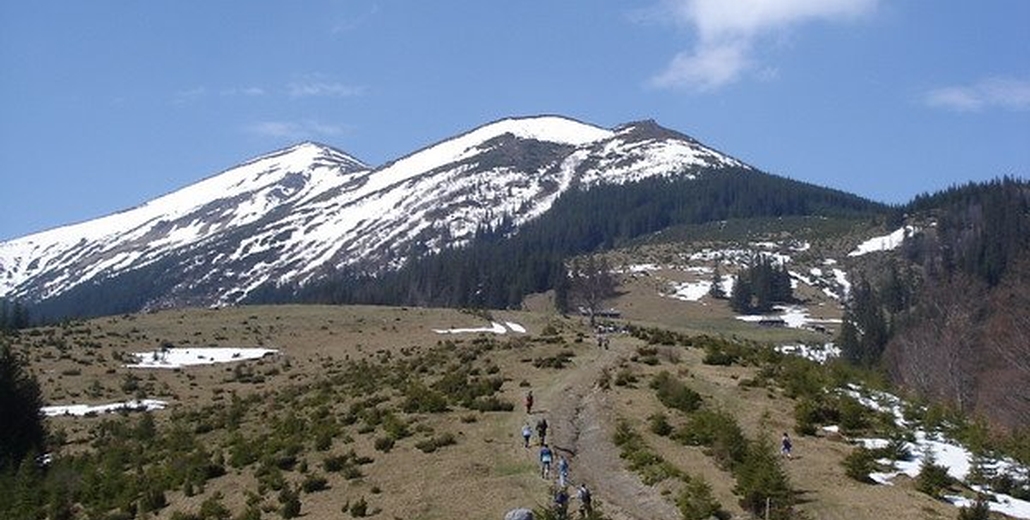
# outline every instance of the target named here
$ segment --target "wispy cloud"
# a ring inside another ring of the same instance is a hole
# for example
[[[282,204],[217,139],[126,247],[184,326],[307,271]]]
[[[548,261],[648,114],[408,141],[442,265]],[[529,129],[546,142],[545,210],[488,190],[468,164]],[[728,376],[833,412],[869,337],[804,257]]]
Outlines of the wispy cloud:
[[[205,86],[199,86],[188,89],[179,91],[173,94],[173,101],[178,104],[183,104],[195,102],[216,95],[224,98],[239,97],[253,97],[264,96],[266,93],[265,89],[256,86],[240,87],[226,87],[219,89],[210,89]]]
[[[303,120],[301,121],[260,121],[247,126],[245,130],[250,133],[264,136],[297,140],[337,136],[343,134],[346,130],[343,126],[327,124],[312,120]]]
[[[364,93],[365,88],[361,86],[357,86],[323,80],[319,77],[312,77],[289,83],[287,87],[289,96],[293,98],[308,97],[349,97],[358,96]]]
[[[253,97],[264,96],[266,93],[265,89],[255,86],[251,86],[249,87],[232,87],[223,89],[220,93],[224,96],[229,97],[239,96],[248,97]]]
[[[178,104],[183,104],[195,101],[207,95],[207,87],[199,86],[188,89],[179,91],[173,94],[173,101]]]
[[[969,85],[941,87],[931,90],[925,94],[923,100],[928,106],[966,112],[977,112],[993,108],[1016,111],[1030,110],[1030,80],[1023,80],[1007,78],[988,78]]]
[[[854,19],[874,11],[879,0],[664,0],[658,12],[677,25],[693,30],[697,39],[692,49],[677,54],[664,70],[651,79],[651,85],[661,88],[683,88],[701,92],[714,90],[740,80],[747,73],[757,71],[759,77],[766,68],[759,67],[752,54],[756,41],[766,36],[781,34],[799,25],[814,21],[833,21]]]

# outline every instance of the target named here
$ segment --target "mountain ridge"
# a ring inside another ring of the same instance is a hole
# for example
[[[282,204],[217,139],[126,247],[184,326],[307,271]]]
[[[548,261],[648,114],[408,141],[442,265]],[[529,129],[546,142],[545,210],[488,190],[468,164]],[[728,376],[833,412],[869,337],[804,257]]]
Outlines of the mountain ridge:
[[[144,306],[237,304],[259,285],[302,284],[343,268],[373,273],[397,269],[413,259],[470,243],[482,229],[502,229],[509,235],[549,211],[562,194],[608,185],[623,185],[653,178],[692,180],[719,171],[761,172],[749,165],[649,119],[606,129],[561,116],[546,115],[500,119],[422,148],[374,168],[348,153],[310,140],[260,156],[128,210],[0,243],[0,296],[36,303],[81,288],[109,283],[121,276],[148,266],[163,266],[150,278],[178,280]]]

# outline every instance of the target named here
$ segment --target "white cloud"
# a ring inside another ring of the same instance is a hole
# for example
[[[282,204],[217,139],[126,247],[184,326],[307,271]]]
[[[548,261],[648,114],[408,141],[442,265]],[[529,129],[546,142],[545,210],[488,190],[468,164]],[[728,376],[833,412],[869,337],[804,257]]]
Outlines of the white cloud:
[[[756,71],[756,76],[762,77],[770,68],[757,68],[751,52],[755,47],[755,41],[763,37],[782,33],[797,25],[814,21],[832,21],[852,19],[874,11],[879,0],[665,0],[661,7],[675,24],[694,30],[697,40],[693,49],[677,54],[663,72],[652,78],[652,85],[662,88],[685,88],[698,91],[709,91],[739,81],[747,72]]]
[[[248,132],[265,136],[298,140],[320,137],[336,136],[344,133],[345,129],[340,126],[321,123],[313,120],[304,120],[299,122],[279,121],[263,121],[252,124],[244,128]]]
[[[652,79],[652,85],[663,88],[670,87],[689,86],[698,91],[708,91],[736,81],[745,70],[750,66],[747,55],[747,50],[743,45],[731,44],[702,47],[692,52],[682,52],[676,55],[664,71]]]
[[[255,97],[266,95],[266,93],[264,89],[260,87],[253,86],[251,87],[236,87],[224,89],[220,92],[224,96],[230,97],[234,96]]]
[[[1008,78],[988,78],[970,85],[943,87],[931,90],[925,94],[924,101],[928,106],[960,111],[976,112],[991,108],[997,108],[1017,111],[1030,110],[1030,80],[1020,80]]]
[[[191,102],[206,96],[207,92],[206,88],[202,86],[198,86],[187,90],[180,91],[175,93],[173,98],[175,103],[182,104]]]
[[[305,97],[349,97],[361,95],[364,91],[364,87],[343,84],[309,79],[290,83],[288,87],[289,96],[294,98]]]

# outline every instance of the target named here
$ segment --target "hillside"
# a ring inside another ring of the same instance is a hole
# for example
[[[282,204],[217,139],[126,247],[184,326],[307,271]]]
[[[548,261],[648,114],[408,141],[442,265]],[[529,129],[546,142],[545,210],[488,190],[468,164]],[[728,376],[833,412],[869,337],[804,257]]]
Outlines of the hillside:
[[[929,400],[945,403],[964,414],[983,417],[1002,429],[1018,429],[1030,424],[1030,367],[1025,364],[1030,327],[1026,318],[1030,298],[1026,257],[1030,252],[1030,182],[1001,178],[991,183],[966,185],[916,199],[907,207],[909,236],[891,255],[868,255],[867,261],[856,263],[852,274],[856,289],[848,317],[855,327],[846,328],[840,342],[853,361],[870,366],[882,366],[896,383]]]
[[[169,311],[119,316],[25,331],[7,341],[26,354],[49,405],[118,403],[133,399],[156,399],[154,412],[59,414],[48,419],[56,444],[47,472],[19,474],[3,493],[32,488],[46,491],[2,500],[14,515],[38,507],[74,518],[105,516],[167,518],[281,518],[297,502],[304,517],[501,518],[508,509],[548,504],[550,483],[539,476],[535,449],[522,448],[520,425],[546,417],[551,424],[550,443],[571,462],[571,482],[589,484],[606,519],[680,518],[682,503],[714,503],[730,517],[744,518],[738,466],[760,462],[688,440],[707,414],[727,413],[754,447],[786,430],[795,436],[794,458],[774,461],[792,493],[758,487],[778,504],[774,518],[792,508],[816,518],[949,518],[956,508],[914,490],[915,482],[898,476],[890,487],[849,480],[841,463],[856,450],[849,439],[876,434],[883,419],[872,411],[837,434],[819,428],[814,436],[797,434],[797,405],[813,393],[796,383],[819,373],[815,364],[777,355],[751,341],[729,342],[682,329],[633,326],[608,333],[609,349],[600,349],[582,320],[541,313],[495,312],[488,315],[419,308],[278,306]],[[259,359],[226,356],[225,363],[211,364],[205,347],[274,349]],[[158,364],[188,359],[197,365],[163,369],[127,367],[138,362]],[[531,416],[522,411],[522,397],[531,389],[537,400]],[[731,361],[711,361],[719,351]],[[655,426],[666,421],[674,434]]]

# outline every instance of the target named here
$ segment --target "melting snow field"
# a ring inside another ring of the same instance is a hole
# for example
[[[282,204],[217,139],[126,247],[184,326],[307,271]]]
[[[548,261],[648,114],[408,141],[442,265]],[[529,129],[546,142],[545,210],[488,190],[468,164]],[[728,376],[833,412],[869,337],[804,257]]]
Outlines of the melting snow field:
[[[811,318],[808,310],[802,307],[796,306],[774,306],[773,309],[780,312],[777,314],[761,315],[750,315],[736,316],[736,319],[748,322],[759,322],[770,319],[781,319],[788,328],[803,328],[812,324],[837,323],[842,323],[841,319],[819,319]]]
[[[831,342],[820,345],[807,345],[803,344],[793,345],[780,345],[775,348],[776,351],[785,354],[795,355],[820,363],[824,363],[833,358],[840,357],[841,353],[841,349]]]
[[[973,467],[974,454],[966,448],[938,434],[915,429],[913,441],[906,444],[913,460],[895,461],[886,459],[877,461],[891,467],[892,471],[869,474],[870,478],[881,484],[892,485],[892,479],[903,474],[913,478],[918,476],[925,456],[930,455],[937,464],[946,468],[950,476],[964,482]],[[911,427],[903,417],[901,399],[883,392],[865,393],[853,385],[846,392],[867,407],[892,414],[900,427]],[[1030,501],[1022,500],[977,486],[970,486],[978,492],[983,492],[988,496],[990,509],[1016,518],[1030,519]],[[984,464],[996,472],[1012,474],[1024,479],[1030,474],[1030,470],[1009,459],[992,459]],[[858,443],[868,448],[886,447],[889,440],[875,439],[857,439]],[[971,500],[958,496],[945,496],[947,500],[959,507],[970,506]]]
[[[520,333],[526,333],[526,329],[520,324],[508,321],[503,324],[496,322],[491,322],[491,326],[487,327],[469,328],[435,329],[432,330],[438,334],[455,334],[478,333],[485,333],[506,334],[510,328],[511,332]]]
[[[861,244],[853,251],[847,255],[851,257],[861,256],[873,252],[893,250],[900,246],[906,238],[914,235],[918,228],[911,226],[906,226],[896,230],[888,235],[872,238]]]
[[[708,280],[703,280],[694,282],[670,283],[672,292],[665,296],[683,301],[698,302],[709,293],[712,287],[712,282]],[[722,280],[721,285],[724,294],[730,294],[735,280],[734,275],[725,275]]]
[[[121,402],[98,405],[68,405],[46,406],[41,409],[44,415],[52,417],[65,415],[82,416],[89,414],[114,413],[124,411],[148,411],[164,409],[168,403],[163,401],[148,399]]]
[[[137,363],[125,365],[129,368],[160,368],[171,369],[191,366],[240,361],[252,359],[259,359],[267,355],[278,353],[276,349],[253,348],[171,348],[157,351],[134,353],[130,354],[137,359]]]
[[[936,433],[929,433],[910,424],[905,418],[903,412],[904,402],[896,396],[885,392],[869,392],[853,384],[843,391],[868,408],[891,414],[899,427],[914,429],[913,442],[906,442],[906,448],[911,455],[911,460],[897,460],[881,459],[876,462],[891,467],[890,471],[869,474],[870,479],[882,485],[893,485],[892,479],[903,474],[915,479],[919,474],[924,459],[928,454],[936,464],[946,468],[949,475],[958,481],[965,482],[974,466],[975,457],[971,451],[957,443]],[[1030,519],[1030,502],[996,492],[982,486],[972,485],[971,489],[986,496],[990,510],[1016,518]],[[802,345],[784,345],[776,348],[780,352],[798,355],[822,362],[831,357],[840,355],[840,349],[829,343],[820,348]],[[998,474],[1008,474],[1024,481],[1030,477],[1030,469],[1010,459],[985,458],[983,467]],[[870,449],[888,447],[890,440],[878,438],[855,439],[858,444]],[[965,496],[947,495],[945,499],[957,507],[969,507],[974,502]],[[824,431],[839,432],[839,425],[823,426]]]

